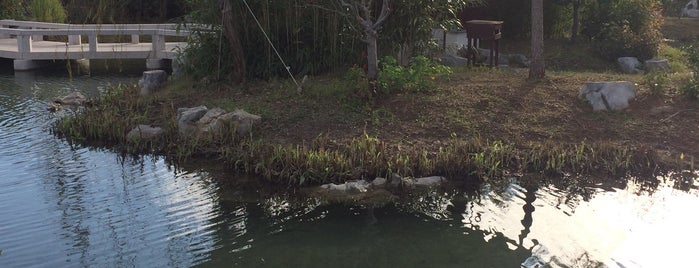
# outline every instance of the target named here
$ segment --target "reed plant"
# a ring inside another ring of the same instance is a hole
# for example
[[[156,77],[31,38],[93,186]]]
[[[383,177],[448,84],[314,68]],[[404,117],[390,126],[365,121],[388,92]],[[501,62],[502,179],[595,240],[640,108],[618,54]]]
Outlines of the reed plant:
[[[441,175],[453,180],[476,182],[500,180],[511,174],[537,173],[550,177],[575,176],[640,177],[652,179],[673,170],[693,169],[693,158],[684,155],[680,160],[662,158],[651,148],[635,148],[607,142],[587,142],[573,143],[533,142],[524,145],[484,139],[477,136],[470,138],[461,138],[454,134],[439,147],[403,147],[389,144],[367,133],[346,142],[332,141],[328,135],[321,135],[308,144],[284,144],[274,143],[254,135],[238,136],[234,125],[223,128],[220,132],[204,135],[183,135],[178,132],[175,107],[157,95],[142,97],[134,86],[116,86],[101,97],[92,101],[93,105],[77,111],[74,115],[64,117],[54,126],[54,133],[78,143],[92,144],[96,141],[114,146],[119,150],[129,153],[152,153],[165,155],[175,162],[182,162],[195,158],[218,159],[231,169],[248,174],[254,174],[266,181],[292,187],[342,182],[361,178],[370,180],[377,177],[391,177],[395,174],[405,177]],[[154,140],[126,140],[126,133],[135,126],[144,123],[159,124],[166,133]]]

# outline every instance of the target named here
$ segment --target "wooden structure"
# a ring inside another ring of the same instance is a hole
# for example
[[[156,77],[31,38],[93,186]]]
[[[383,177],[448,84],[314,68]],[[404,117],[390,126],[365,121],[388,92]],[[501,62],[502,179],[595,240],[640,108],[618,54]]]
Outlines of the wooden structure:
[[[466,21],[465,28],[467,33],[468,39],[467,45],[469,50],[476,46],[476,42],[480,43],[483,40],[491,40],[490,54],[489,57],[491,67],[498,65],[499,51],[499,41],[502,37],[501,29],[502,30],[503,21],[474,20]],[[475,64],[476,58],[475,53],[471,53],[467,58],[467,62],[470,64]]]
[[[174,59],[178,50],[184,48],[187,44],[185,39],[189,36],[189,30],[178,29],[177,24],[66,24],[8,20],[0,20],[0,58],[14,59],[14,70],[29,70],[39,67],[40,60],[73,60],[106,59],[146,59],[146,64],[148,69],[162,68],[164,61]],[[149,37],[150,41],[145,43],[140,40],[142,36]],[[112,41],[122,39],[128,40],[122,42]],[[104,39],[110,42],[99,42]],[[63,40],[61,41],[47,41],[49,40]],[[86,36],[87,42],[83,41]],[[179,41],[170,41],[166,39],[175,40]]]

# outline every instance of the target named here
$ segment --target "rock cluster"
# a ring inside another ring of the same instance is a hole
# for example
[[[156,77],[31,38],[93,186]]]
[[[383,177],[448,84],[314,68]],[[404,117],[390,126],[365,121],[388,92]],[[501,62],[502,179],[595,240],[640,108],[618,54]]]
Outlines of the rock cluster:
[[[621,57],[617,59],[617,63],[622,72],[628,74],[643,74],[646,72],[670,72],[670,65],[668,59],[653,59],[647,60],[642,63],[635,57]]]
[[[627,108],[631,99],[635,98],[635,87],[633,83],[626,81],[613,81],[611,82],[587,82],[582,87],[579,94],[579,98],[587,100],[592,105],[593,111],[603,111],[608,110],[619,111]]]
[[[220,108],[209,109],[205,106],[200,106],[189,108],[179,108],[177,111],[177,119],[178,131],[182,134],[193,134],[216,133],[220,132],[224,127],[234,123],[237,135],[248,135],[252,128],[253,124],[261,120],[260,116],[252,114],[240,109],[228,113],[224,110]]]

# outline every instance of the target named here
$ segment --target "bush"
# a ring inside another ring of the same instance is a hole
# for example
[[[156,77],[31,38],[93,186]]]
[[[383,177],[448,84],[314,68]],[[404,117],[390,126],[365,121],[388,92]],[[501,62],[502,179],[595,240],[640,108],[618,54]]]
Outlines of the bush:
[[[33,20],[45,22],[63,23],[66,19],[66,12],[64,8],[59,0],[33,0],[31,3],[31,11]]]
[[[646,84],[649,88],[652,95],[662,95],[665,91],[670,79],[668,74],[664,72],[655,72],[647,74],[644,78]]]
[[[0,19],[21,19],[23,16],[23,6],[24,4],[22,0],[0,0]]]
[[[592,39],[595,51],[605,58],[612,60],[624,56],[632,56],[643,60],[652,58],[657,54],[662,41],[662,36],[660,29],[662,22],[661,6],[659,0],[596,0],[589,3],[583,15],[583,23],[582,34]]]
[[[403,91],[420,92],[432,89],[435,85],[433,81],[438,77],[451,74],[451,69],[445,66],[436,64],[423,56],[419,56],[413,59],[410,65],[405,67],[399,65],[394,57],[386,56],[381,61],[381,69],[378,80],[379,84],[379,89],[385,94],[389,94],[396,91]]]
[[[683,48],[687,55],[687,59],[689,67],[692,72],[692,76],[690,80],[685,85],[680,88],[680,93],[686,96],[691,99],[699,99],[699,44],[694,44],[690,45]]]

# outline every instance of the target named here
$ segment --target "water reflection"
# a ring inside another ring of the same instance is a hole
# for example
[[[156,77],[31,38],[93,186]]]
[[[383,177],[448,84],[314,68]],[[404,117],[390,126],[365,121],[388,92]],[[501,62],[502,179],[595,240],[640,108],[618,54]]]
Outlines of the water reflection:
[[[535,185],[526,180],[513,180],[501,185],[483,185],[476,189],[437,189],[405,195],[395,205],[379,208],[326,204],[320,200],[299,195],[285,189],[276,191],[212,168],[203,163],[174,169],[161,157],[123,157],[109,151],[72,146],[49,135],[49,129],[56,116],[45,112],[45,103],[74,90],[97,95],[111,80],[107,78],[79,77],[72,81],[44,75],[23,77],[0,76],[0,167],[3,172],[0,183],[0,267],[73,267],[77,266],[156,267],[448,267],[517,267],[528,260],[556,267],[682,267],[693,266],[693,253],[699,234],[692,231],[699,220],[694,208],[699,206],[698,185],[692,174],[678,173],[673,180],[603,181],[566,177],[547,183]]]
[[[163,159],[156,157],[146,157],[139,159],[123,158],[110,152],[74,147],[50,135],[49,130],[56,117],[45,111],[45,103],[67,92],[78,90],[87,94],[96,94],[111,82],[110,78],[77,78],[71,82],[62,78],[37,76],[26,79],[20,76],[0,76],[0,170],[4,171],[0,183],[0,267],[24,267],[127,266],[170,267],[191,266],[208,258],[208,253],[215,242],[213,226],[219,224],[218,189],[206,172],[184,172],[170,169]],[[117,81],[131,80],[118,77]]]

